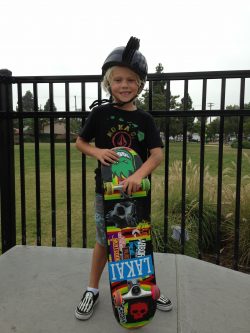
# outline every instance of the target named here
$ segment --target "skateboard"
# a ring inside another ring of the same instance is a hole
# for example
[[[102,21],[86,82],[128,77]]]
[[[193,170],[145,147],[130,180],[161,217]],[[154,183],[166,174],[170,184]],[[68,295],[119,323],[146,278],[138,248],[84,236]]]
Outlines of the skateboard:
[[[150,182],[148,178],[142,180],[141,188],[137,192],[133,192],[130,196],[123,192],[120,182],[131,175],[142,165],[142,161],[138,154],[132,149],[125,147],[119,147],[112,149],[120,156],[119,161],[109,166],[101,165],[101,172],[103,184],[104,211],[107,242],[108,268],[112,305],[115,317],[120,325],[126,328],[136,328],[141,327],[150,322],[154,315],[156,310],[156,301],[160,294],[159,288],[157,287],[156,282],[151,235],[150,214],[148,208],[150,204],[149,199]]]

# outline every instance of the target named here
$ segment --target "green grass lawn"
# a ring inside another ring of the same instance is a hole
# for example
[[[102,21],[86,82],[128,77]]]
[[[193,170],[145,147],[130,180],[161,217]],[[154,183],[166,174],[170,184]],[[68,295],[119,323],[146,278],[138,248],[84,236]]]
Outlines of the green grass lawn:
[[[66,145],[61,143],[55,143],[56,190],[56,220],[57,246],[67,246],[67,222],[66,199],[67,190],[66,185]],[[81,183],[82,179],[81,160],[81,155],[76,149],[74,144],[71,144],[71,197],[72,247],[82,247],[82,238]],[[50,170],[50,145],[45,143],[40,143],[40,170],[41,192],[41,213],[42,245],[51,245],[51,194],[50,185],[51,181]],[[25,170],[26,202],[26,214],[27,244],[36,244],[36,192],[35,169],[35,152],[33,143],[25,143]],[[95,227],[93,218],[94,210],[93,202],[94,196],[94,175],[93,171],[96,166],[96,161],[87,157],[87,247],[93,247],[95,238]],[[164,191],[163,192],[164,176],[164,163],[155,171],[152,179],[152,218],[153,224],[157,219],[157,223],[163,223]],[[15,146],[16,173],[17,229],[17,243],[21,244],[21,234],[20,189],[20,183],[19,146]],[[205,165],[209,166],[209,172],[213,177],[217,177],[218,149],[218,145],[207,145],[205,148]],[[228,146],[224,146],[223,168],[232,167],[232,163],[236,162],[237,154],[237,150]],[[191,159],[193,164],[199,165],[200,161],[200,145],[195,143],[189,143],[187,150],[187,160]],[[175,160],[182,160],[182,143],[170,143],[170,167]],[[245,175],[249,174],[249,163],[243,154],[242,174]],[[250,151],[245,150],[244,152],[250,159]]]

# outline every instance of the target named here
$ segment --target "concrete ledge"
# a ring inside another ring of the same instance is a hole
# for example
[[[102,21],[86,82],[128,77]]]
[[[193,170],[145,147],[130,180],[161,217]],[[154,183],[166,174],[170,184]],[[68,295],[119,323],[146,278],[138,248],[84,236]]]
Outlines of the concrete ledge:
[[[74,309],[80,300],[82,291],[88,283],[89,271],[92,249],[78,249],[24,246],[17,246],[0,257],[0,333],[45,333],[58,332],[62,333],[103,332],[109,333],[127,331],[118,325],[112,313],[107,270],[104,271],[100,285],[101,292],[100,301],[93,316],[90,320],[82,322],[74,318]],[[163,293],[170,297],[174,305],[173,311],[166,313],[158,311],[150,324],[140,330],[144,332],[201,333],[249,333],[250,321],[249,317],[250,309],[250,276],[185,256],[170,254],[155,254],[156,271],[158,284]]]

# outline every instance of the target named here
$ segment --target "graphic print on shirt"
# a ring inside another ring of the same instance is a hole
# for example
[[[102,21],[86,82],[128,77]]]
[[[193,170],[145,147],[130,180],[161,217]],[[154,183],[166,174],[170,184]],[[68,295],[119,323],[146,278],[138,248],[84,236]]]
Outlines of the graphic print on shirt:
[[[144,141],[145,137],[145,133],[139,130],[138,125],[132,122],[126,121],[125,121],[122,117],[113,115],[108,118],[108,123],[112,124],[111,125],[110,129],[108,130],[107,135],[112,141],[113,146],[118,147],[131,147],[133,138],[134,139],[136,139],[140,142]]]

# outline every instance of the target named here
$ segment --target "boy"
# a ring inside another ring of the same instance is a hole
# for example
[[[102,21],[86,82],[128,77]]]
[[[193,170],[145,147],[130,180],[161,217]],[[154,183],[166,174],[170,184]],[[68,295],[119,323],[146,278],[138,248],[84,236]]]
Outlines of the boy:
[[[76,146],[83,154],[94,157],[98,160],[98,167],[95,171],[96,175],[96,195],[95,204],[96,236],[96,242],[93,253],[89,284],[80,302],[75,311],[76,318],[83,320],[89,319],[92,315],[94,306],[97,304],[99,297],[99,281],[107,260],[106,247],[106,239],[103,209],[102,189],[100,167],[101,163],[105,165],[109,165],[116,162],[119,157],[112,149],[113,147],[122,146],[130,147],[136,151],[143,160],[143,166],[123,182],[123,190],[130,194],[140,188],[141,180],[150,174],[161,162],[163,157],[162,150],[162,142],[152,116],[148,113],[136,107],[135,100],[145,85],[147,74],[147,63],[145,57],[138,51],[139,47],[139,39],[131,37],[126,46],[114,49],[109,55],[102,66],[103,82],[103,87],[110,95],[110,100],[95,101],[92,105],[97,105],[90,114],[83,128],[80,132],[76,142]],[[168,311],[172,309],[172,304],[169,299],[161,295],[157,302],[157,308],[164,311]],[[95,138],[95,146],[88,143]],[[104,101],[109,103],[101,106]]]

